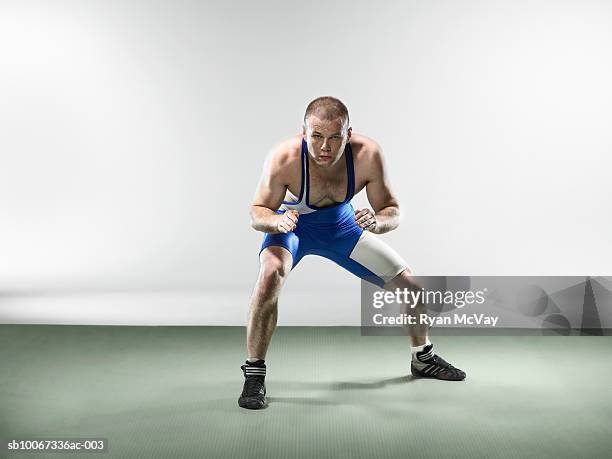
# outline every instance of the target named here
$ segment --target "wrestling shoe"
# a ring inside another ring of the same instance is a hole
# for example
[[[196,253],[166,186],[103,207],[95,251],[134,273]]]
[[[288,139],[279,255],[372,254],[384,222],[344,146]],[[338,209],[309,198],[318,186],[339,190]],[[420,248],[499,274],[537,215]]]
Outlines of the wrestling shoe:
[[[466,373],[450,364],[433,352],[433,343],[423,348],[423,351],[418,352],[413,356],[411,364],[411,372],[414,377],[425,378],[432,378],[453,381],[460,381],[465,379]]]
[[[245,380],[243,390],[238,400],[238,403],[240,407],[248,409],[260,409],[266,407],[266,393],[265,384],[266,366],[263,360],[259,360],[254,362],[246,362],[241,367],[245,376]]]

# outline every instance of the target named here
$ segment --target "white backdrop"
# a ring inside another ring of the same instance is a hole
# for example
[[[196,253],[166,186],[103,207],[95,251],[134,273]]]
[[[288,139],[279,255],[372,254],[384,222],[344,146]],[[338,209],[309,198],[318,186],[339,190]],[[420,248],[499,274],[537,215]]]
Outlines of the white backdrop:
[[[373,137],[382,145],[404,216],[399,230],[384,236],[421,275],[610,275],[612,266],[610,169],[612,165],[612,3],[603,1],[341,1],[329,2],[79,1],[0,1],[0,321],[87,323],[243,323],[248,297],[257,275],[260,235],[249,228],[248,209],[266,152],[278,141],[298,132],[306,104],[319,95],[336,95],[348,105],[354,131]],[[307,256],[288,279],[280,324],[358,323],[359,281],[327,261]],[[365,196],[358,196],[354,205],[366,205]]]

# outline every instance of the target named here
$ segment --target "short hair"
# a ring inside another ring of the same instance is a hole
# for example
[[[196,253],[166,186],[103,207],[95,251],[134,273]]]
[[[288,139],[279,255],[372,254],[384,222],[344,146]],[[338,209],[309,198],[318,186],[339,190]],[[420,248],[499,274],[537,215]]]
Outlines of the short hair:
[[[332,96],[323,96],[315,99],[308,104],[304,117],[304,124],[306,124],[308,117],[312,115],[324,120],[334,120],[341,117],[347,128],[349,125],[349,117],[348,110],[344,103]]]

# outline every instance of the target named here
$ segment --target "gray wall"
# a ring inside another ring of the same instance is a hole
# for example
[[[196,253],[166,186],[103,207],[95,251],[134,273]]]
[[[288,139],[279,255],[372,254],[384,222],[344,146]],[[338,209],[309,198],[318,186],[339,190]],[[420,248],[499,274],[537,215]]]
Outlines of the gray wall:
[[[391,179],[404,210],[403,226],[383,238],[401,252],[419,275],[604,275],[612,273],[610,165],[612,145],[612,3],[601,1],[461,1],[331,2],[73,1],[56,2],[0,1],[0,295],[95,294],[100,292],[189,291],[202,295],[202,321],[206,323],[207,292],[232,292],[239,305],[220,322],[239,323],[258,269],[257,251],[262,236],[249,228],[248,208],[267,150],[279,140],[298,132],[305,105],[316,96],[330,94],[341,98],[349,107],[353,129],[376,139],[386,152]],[[334,305],[336,315],[358,317],[358,281],[329,262],[307,256],[286,285],[296,298],[315,283],[321,293],[314,303],[339,290],[352,298]],[[14,300],[0,304],[1,320],[19,320]],[[279,321],[303,323],[295,309],[289,308]],[[365,196],[358,196],[355,205],[366,205]]]

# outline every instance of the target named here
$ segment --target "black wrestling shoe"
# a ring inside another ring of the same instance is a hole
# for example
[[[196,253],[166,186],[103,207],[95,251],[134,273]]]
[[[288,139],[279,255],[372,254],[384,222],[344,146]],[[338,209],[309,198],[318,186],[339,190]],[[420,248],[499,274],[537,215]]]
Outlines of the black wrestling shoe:
[[[432,378],[453,381],[460,381],[466,379],[466,373],[450,364],[433,352],[433,344],[430,344],[421,351],[416,353],[416,358],[413,357],[411,364],[411,372],[414,377],[425,378]]]
[[[265,384],[266,366],[263,360],[259,360],[255,362],[246,362],[241,367],[245,376],[245,380],[242,393],[238,400],[238,403],[240,407],[248,409],[260,409],[266,407],[266,391]]]

